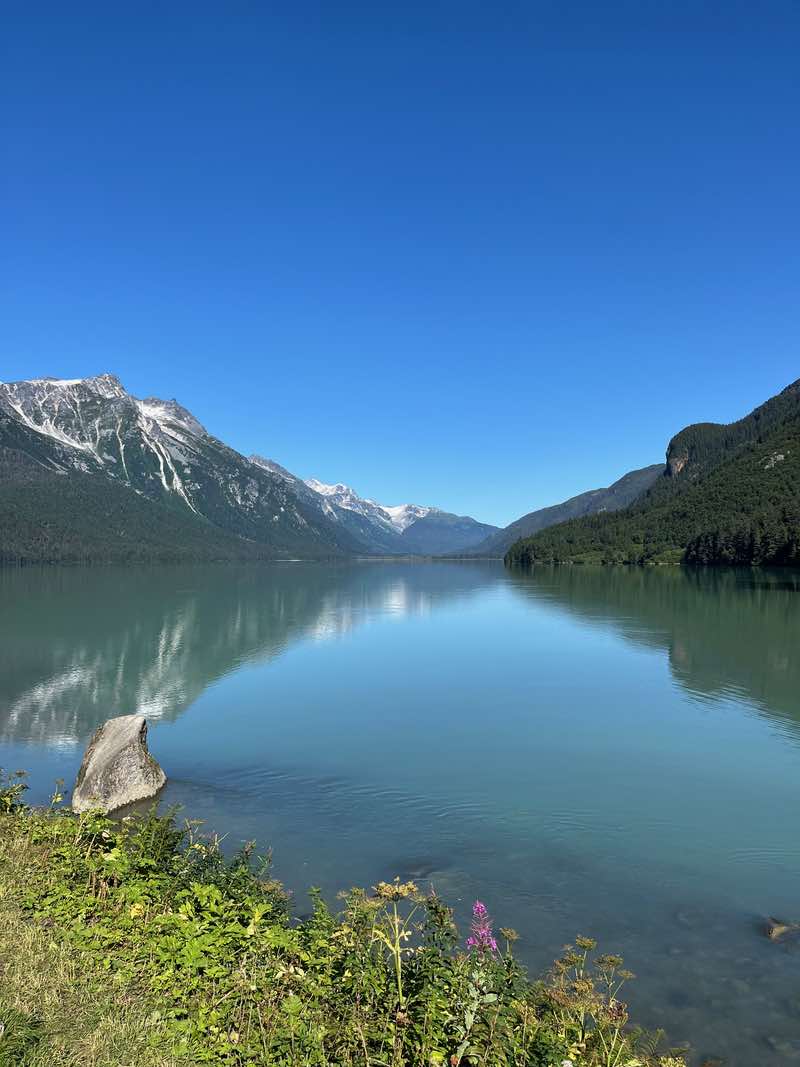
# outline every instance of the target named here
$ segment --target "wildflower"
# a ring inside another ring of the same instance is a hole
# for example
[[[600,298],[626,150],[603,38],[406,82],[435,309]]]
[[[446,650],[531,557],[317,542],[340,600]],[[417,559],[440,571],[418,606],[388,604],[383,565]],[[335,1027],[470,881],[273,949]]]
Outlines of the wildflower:
[[[606,954],[597,958],[596,963],[599,969],[606,971],[614,971],[623,965],[623,959],[620,955]]]
[[[481,901],[477,900],[473,906],[473,917],[471,925],[471,933],[466,942],[468,948],[493,953],[497,952],[497,944],[492,931],[492,923],[486,907]]]
[[[395,878],[393,882],[389,883],[383,881],[378,883],[374,888],[376,895],[382,899],[396,901],[412,896],[418,893],[418,887],[412,880],[404,883],[400,883],[399,878]]]
[[[610,1022],[617,1026],[624,1026],[628,1018],[626,1005],[617,1000],[613,997],[606,1006],[606,1014]]]

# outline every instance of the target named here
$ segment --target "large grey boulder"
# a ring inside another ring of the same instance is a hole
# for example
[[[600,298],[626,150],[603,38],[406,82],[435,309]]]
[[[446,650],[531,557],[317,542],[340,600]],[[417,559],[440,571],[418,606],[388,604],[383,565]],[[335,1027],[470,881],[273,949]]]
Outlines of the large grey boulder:
[[[72,808],[76,813],[98,808],[108,812],[138,800],[154,796],[166,782],[166,775],[148,751],[146,718],[141,715],[126,715],[110,719],[97,729],[86,750],[73,793]]]

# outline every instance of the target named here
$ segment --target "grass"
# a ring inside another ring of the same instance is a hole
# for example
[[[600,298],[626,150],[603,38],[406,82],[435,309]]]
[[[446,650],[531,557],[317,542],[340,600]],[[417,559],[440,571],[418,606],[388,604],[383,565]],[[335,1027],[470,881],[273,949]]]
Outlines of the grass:
[[[147,990],[137,981],[117,981],[85,953],[78,953],[60,937],[53,921],[32,921],[17,904],[31,865],[47,859],[41,846],[35,856],[26,837],[10,831],[21,829],[0,818],[0,1028],[0,1067],[167,1067],[192,1067],[191,1059],[178,1054],[165,1022],[157,1017]]]

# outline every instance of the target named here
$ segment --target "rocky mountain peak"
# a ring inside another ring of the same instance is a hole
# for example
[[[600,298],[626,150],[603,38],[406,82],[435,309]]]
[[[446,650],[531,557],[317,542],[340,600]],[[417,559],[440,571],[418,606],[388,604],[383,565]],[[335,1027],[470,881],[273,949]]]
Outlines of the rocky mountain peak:
[[[156,397],[149,397],[137,402],[142,413],[168,429],[175,426],[182,427],[197,435],[205,435],[207,432],[204,427],[189,410],[184,407],[174,398],[166,401]]]

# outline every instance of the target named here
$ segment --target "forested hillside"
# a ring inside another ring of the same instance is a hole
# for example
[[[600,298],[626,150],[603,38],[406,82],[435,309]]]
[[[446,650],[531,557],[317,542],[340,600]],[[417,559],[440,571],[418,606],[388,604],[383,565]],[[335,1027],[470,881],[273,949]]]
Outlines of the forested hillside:
[[[639,501],[625,511],[582,518],[547,529],[512,546],[506,558],[512,565],[545,562],[708,563],[800,563],[800,382],[796,382],[743,419],[730,425],[698,424],[681,431],[669,444],[665,474]]]
[[[68,563],[91,562],[208,561],[222,559],[252,559],[274,555],[276,550],[225,533],[199,518],[148,499],[113,481],[75,472],[68,475],[48,470],[20,452],[0,448],[0,564],[57,562]]]

